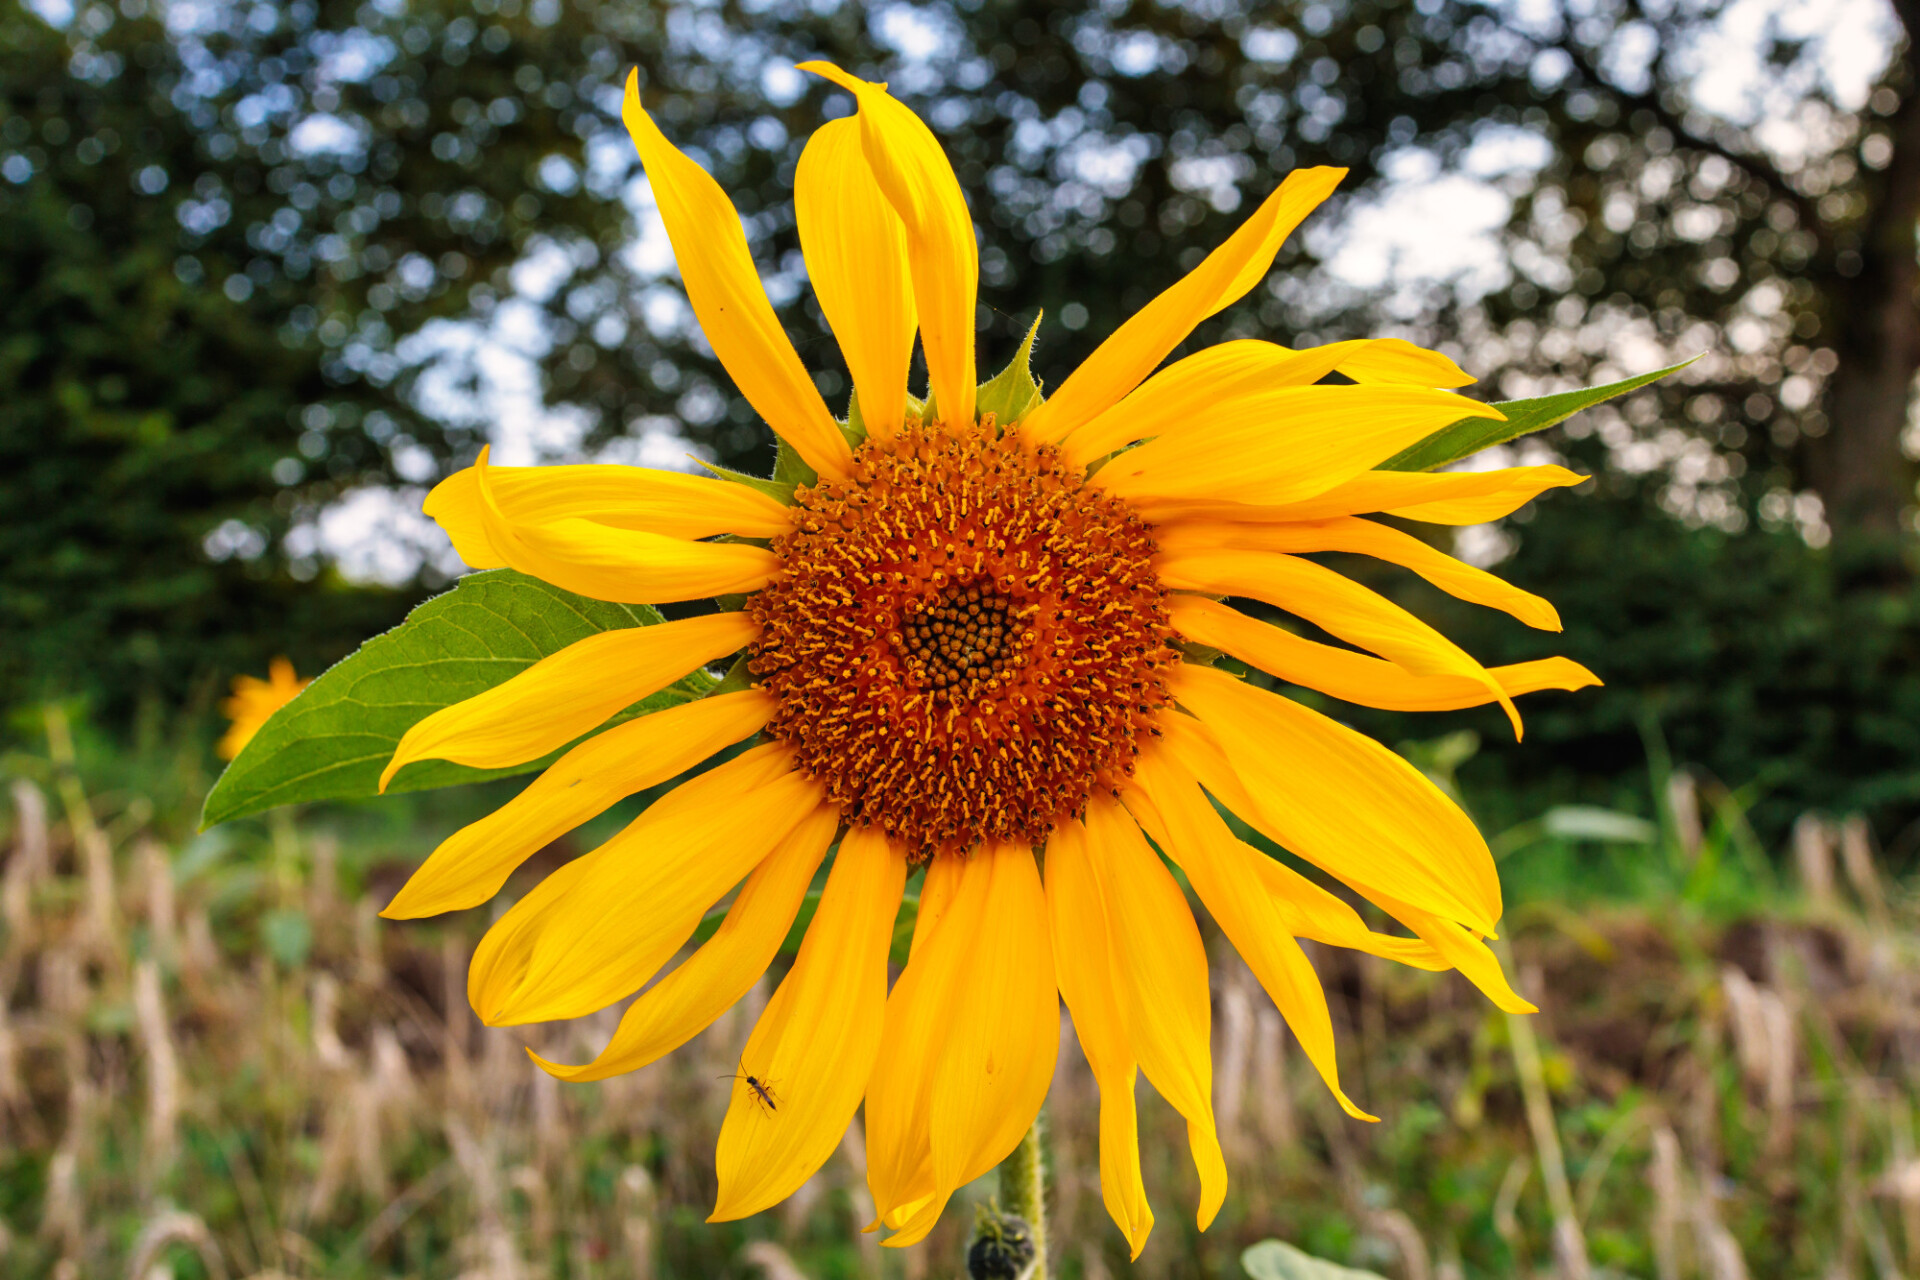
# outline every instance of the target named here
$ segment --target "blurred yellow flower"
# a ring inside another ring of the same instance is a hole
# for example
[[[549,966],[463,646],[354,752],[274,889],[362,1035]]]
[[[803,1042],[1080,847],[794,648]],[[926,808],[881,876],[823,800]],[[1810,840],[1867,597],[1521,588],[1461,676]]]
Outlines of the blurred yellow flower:
[[[1443,475],[1373,471],[1395,452],[1484,407],[1451,391],[1471,380],[1447,358],[1396,340],[1357,341],[1298,351],[1259,341],[1230,341],[1159,368],[1196,325],[1261,283],[1283,238],[1333,189],[1343,170],[1294,172],[1217,251],[1118,328],[1044,403],[983,415],[976,406],[977,244],[959,184],[928,127],[880,87],[810,63],[857,98],[858,115],[825,124],[807,144],[795,177],[798,227],[813,286],[851,372],[863,435],[834,421],[760,288],[739,217],[709,175],[663,138],[629,82],[624,112],[705,336],[757,411],[819,477],[785,502],[749,485],[625,466],[471,467],[439,485],[426,505],[473,567],[508,566],[598,600],[659,603],[748,594],[744,608],[590,637],[408,731],[384,775],[428,757],[493,768],[540,758],[689,671],[745,648],[752,685],[624,723],[575,747],[503,808],[443,842],[385,911],[420,917],[485,902],[526,856],[615,803],[756,734],[760,744],[681,785],[602,846],[551,874],[489,929],[469,972],[472,1006],[492,1026],[581,1017],[647,987],[736,885],[720,931],[630,1005],[605,1052],[585,1066],[541,1065],[569,1081],[629,1072],[684,1044],[748,991],[774,958],[829,850],[838,849],[799,954],[750,1035],[719,1141],[717,1221],[753,1214],[792,1194],[826,1159],[864,1101],[871,1189],[893,1245],[922,1239],[953,1192],[1006,1157],[1035,1119],[1053,1073],[1062,996],[1102,1091],[1102,1195],[1137,1255],[1150,1227],[1133,1111],[1139,1071],[1187,1118],[1205,1227],[1222,1203],[1227,1178],[1212,1114],[1207,956],[1172,861],[1268,990],[1341,1105],[1330,1010],[1298,937],[1465,975],[1505,1010],[1527,1010],[1485,944],[1502,912],[1488,847],[1458,807],[1398,756],[1325,715],[1183,655],[1217,648],[1285,682],[1372,707],[1442,710],[1498,702],[1518,726],[1516,694],[1595,683],[1564,658],[1488,669],[1400,607],[1298,553],[1350,551],[1404,566],[1453,594],[1558,630],[1552,606],[1365,514],[1453,524],[1487,521],[1579,476],[1555,466]],[[1414,937],[1376,934],[1345,901],[1234,836],[1215,803],[1400,920]],[[924,872],[910,961],[888,992],[889,941],[908,877]],[[1227,596],[1265,601],[1355,647],[1317,643],[1220,603]],[[916,332],[930,373],[925,403],[907,390]]]
[[[216,745],[216,752],[222,759],[233,760],[272,715],[300,692],[311,681],[299,679],[290,661],[284,657],[276,657],[270,662],[268,679],[264,681],[248,675],[240,675],[233,678],[230,696],[222,701],[221,711],[230,721],[229,728]]]

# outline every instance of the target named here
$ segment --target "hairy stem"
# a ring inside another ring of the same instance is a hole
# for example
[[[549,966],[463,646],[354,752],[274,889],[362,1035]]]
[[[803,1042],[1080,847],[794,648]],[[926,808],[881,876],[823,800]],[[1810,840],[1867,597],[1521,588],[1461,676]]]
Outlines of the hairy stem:
[[[1041,1151],[1041,1118],[1037,1118],[1021,1142],[999,1167],[1001,1197],[1008,1211],[1021,1217],[1028,1223],[1036,1259],[1027,1274],[1027,1280],[1047,1280],[1047,1252],[1045,1171]]]

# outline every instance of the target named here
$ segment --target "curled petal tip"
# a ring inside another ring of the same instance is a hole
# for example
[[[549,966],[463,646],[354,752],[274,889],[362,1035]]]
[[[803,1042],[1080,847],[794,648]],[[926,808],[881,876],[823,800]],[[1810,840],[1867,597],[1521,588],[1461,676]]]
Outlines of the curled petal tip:
[[[851,92],[858,93],[867,86],[865,82],[845,71],[832,63],[822,60],[812,60],[797,65],[796,69],[812,73],[828,80]]]

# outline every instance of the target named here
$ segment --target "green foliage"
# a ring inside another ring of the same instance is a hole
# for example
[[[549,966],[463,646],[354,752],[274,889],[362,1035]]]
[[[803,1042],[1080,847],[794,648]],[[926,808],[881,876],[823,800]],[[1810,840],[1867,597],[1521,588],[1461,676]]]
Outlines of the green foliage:
[[[347,651],[358,636],[396,621],[407,603],[383,592],[346,590],[284,539],[324,502],[357,483],[395,478],[395,457],[471,448],[472,430],[423,417],[409,392],[416,374],[394,352],[400,339],[433,321],[484,309],[535,232],[619,220],[576,182],[570,194],[532,181],[543,158],[578,166],[584,120],[566,86],[579,57],[580,16],[557,28],[522,14],[482,41],[463,5],[410,6],[405,31],[374,9],[304,5],[209,10],[169,31],[160,6],[80,4],[63,32],[13,0],[0,0],[0,151],[11,158],[0,191],[0,378],[9,390],[0,447],[0,703],[89,689],[123,709],[140,693],[178,699],[213,672],[254,671],[283,651],[309,669]],[[327,53],[365,20],[366,49],[388,40],[395,55],[372,75],[335,74]],[[294,131],[318,114],[360,131],[355,148],[299,146]],[[564,86],[544,97],[519,85]]]
[[[494,687],[575,641],[606,631],[657,623],[660,615],[650,608],[589,600],[506,568],[466,576],[454,589],[417,607],[398,628],[375,638],[314,681],[267,722],[230,765],[206,799],[203,827],[288,803],[373,797],[382,771],[403,734],[426,715]],[[436,760],[412,763],[395,776],[390,791],[413,791],[524,773],[543,767],[557,754],[502,769],[480,770]],[[702,671],[616,715],[605,727],[696,697],[713,682]]]
[[[991,413],[1002,427],[1016,424],[1043,401],[1042,389],[1032,376],[1030,365],[1032,350],[1043,316],[1037,314],[1018,351],[998,375],[978,386],[976,393],[976,413],[983,418]]]
[[[1240,1263],[1249,1280],[1385,1280],[1378,1273],[1340,1266],[1311,1256],[1280,1240],[1266,1240],[1247,1249],[1241,1254]]]
[[[1579,412],[1648,385],[1694,363],[1698,356],[1667,367],[1607,384],[1533,398],[1493,403],[1492,407],[1501,411],[1504,418],[1469,417],[1442,429],[1380,464],[1380,471],[1432,471],[1484,450],[1551,427]]]

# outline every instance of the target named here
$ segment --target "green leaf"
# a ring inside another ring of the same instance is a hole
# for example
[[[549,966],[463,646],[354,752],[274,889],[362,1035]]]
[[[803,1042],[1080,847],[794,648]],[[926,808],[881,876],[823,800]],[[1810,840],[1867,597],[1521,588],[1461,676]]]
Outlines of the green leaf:
[[[1492,446],[1553,426],[1582,410],[1650,384],[1693,363],[1699,355],[1671,366],[1609,384],[1539,397],[1497,403],[1493,406],[1506,415],[1504,422],[1484,417],[1469,417],[1440,430],[1379,465],[1378,470],[1401,471],[1428,471],[1447,465]]]
[[[1241,1267],[1252,1280],[1384,1280],[1378,1273],[1344,1267],[1313,1257],[1282,1241],[1270,1239],[1250,1247],[1241,1254]]]
[[[773,483],[784,485],[790,489],[802,486],[810,486],[818,482],[818,474],[784,438],[777,438],[776,460],[773,475]]]
[[[649,607],[606,603],[578,596],[507,568],[468,575],[452,590],[417,606],[401,625],[373,639],[326,672],[272,716],[217,780],[204,805],[201,828],[287,803],[374,797],[381,771],[404,732],[432,712],[490,689],[573,642],[604,631],[658,623],[661,616]],[[479,770],[442,761],[421,761],[400,771],[389,791],[413,791],[520,774],[544,767],[556,754],[505,769]],[[604,727],[700,696],[714,681],[701,670],[617,715]]]
[[[750,487],[764,493],[784,505],[790,506],[795,505],[795,484],[784,484],[778,481],[754,476],[715,465],[696,458],[697,463],[718,478]]]
[[[991,412],[1002,429],[1020,421],[1043,401],[1042,389],[1031,374],[1030,361],[1032,349],[1042,317],[1042,313],[1036,318],[1018,352],[1005,368],[992,379],[979,385],[976,392],[976,413],[983,418]]]

